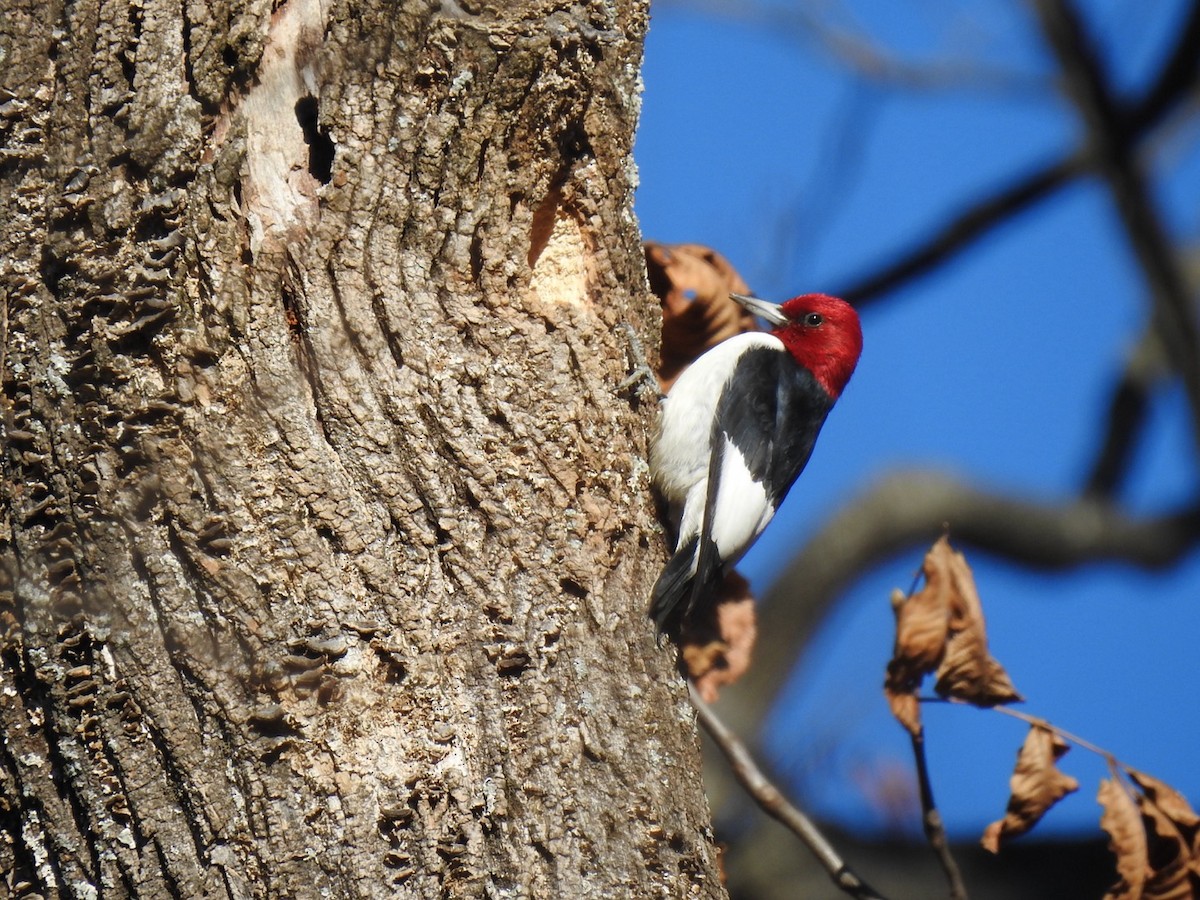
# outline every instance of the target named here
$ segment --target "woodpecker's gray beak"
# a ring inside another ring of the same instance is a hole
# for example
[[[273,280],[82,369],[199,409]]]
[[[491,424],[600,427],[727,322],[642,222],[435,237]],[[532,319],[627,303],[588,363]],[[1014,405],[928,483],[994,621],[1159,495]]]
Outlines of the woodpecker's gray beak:
[[[754,297],[739,294],[731,293],[730,297],[756,316],[760,317],[770,324],[776,326],[787,325],[791,321],[782,313],[779,305]]]

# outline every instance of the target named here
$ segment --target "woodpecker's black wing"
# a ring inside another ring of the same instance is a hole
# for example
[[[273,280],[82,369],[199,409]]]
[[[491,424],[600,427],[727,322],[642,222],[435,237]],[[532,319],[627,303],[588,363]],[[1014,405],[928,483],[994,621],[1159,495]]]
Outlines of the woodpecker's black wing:
[[[807,464],[822,426],[833,404],[833,400],[808,369],[798,365],[788,352],[756,347],[744,354],[735,379],[727,386],[718,405],[717,418],[719,424],[744,461],[750,476],[757,483],[763,485],[768,498],[776,508]]]
[[[654,587],[650,612],[660,630],[689,614],[694,607],[711,597],[723,579],[725,567],[737,561],[758,536],[806,464],[833,401],[808,370],[798,365],[785,350],[768,347],[747,349],[719,399],[712,434],[705,507],[689,534],[687,530],[688,512],[685,508],[679,546]]]

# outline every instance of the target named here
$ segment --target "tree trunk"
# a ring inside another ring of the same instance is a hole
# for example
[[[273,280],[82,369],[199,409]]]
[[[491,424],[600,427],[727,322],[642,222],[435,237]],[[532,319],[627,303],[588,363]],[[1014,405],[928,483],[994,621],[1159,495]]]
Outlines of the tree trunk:
[[[0,17],[0,273],[0,361],[4,430],[0,512],[0,872],[14,897],[720,896],[692,720],[670,647],[658,648],[643,610],[663,552],[643,461],[653,409],[617,392],[626,367],[621,322],[655,328],[631,206],[638,70],[647,9],[643,0],[325,4],[320,0],[116,3],[7,1]]]

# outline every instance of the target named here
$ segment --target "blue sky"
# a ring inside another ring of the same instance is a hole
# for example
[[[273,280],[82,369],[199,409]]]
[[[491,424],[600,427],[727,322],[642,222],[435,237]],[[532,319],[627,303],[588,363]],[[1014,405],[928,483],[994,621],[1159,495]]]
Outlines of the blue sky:
[[[1072,110],[1054,91],[1055,67],[1024,4],[979,0],[967,15],[948,0],[911,0],[899,3],[813,4],[901,59],[991,74],[928,89],[899,89],[856,79],[817,42],[793,28],[702,14],[683,2],[654,4],[644,67],[645,95],[636,153],[641,176],[636,209],[647,239],[709,244],[729,258],[759,295],[778,300],[807,291],[835,291],[914,242],[963,205],[1073,147],[1081,130]],[[982,485],[1046,500],[1073,496],[1089,470],[1115,378],[1147,322],[1142,283],[1104,188],[1087,180],[1001,228],[944,268],[863,311],[865,349],[861,365],[782,512],[740,568],[763,591],[814,527],[839,503],[899,465],[939,466]],[[1190,683],[1200,631],[1200,553],[1165,574],[1106,564],[1047,576],[972,553],[994,653],[1028,699],[1025,708],[1114,751],[1120,758],[1177,786],[1200,806],[1200,720]],[[891,646],[890,588],[908,585],[921,553],[916,551],[863,575],[804,656],[765,731],[768,751],[814,810],[872,832],[890,827],[867,796],[887,772],[911,769],[906,736],[887,714],[879,684]],[[991,713],[937,707],[926,714],[935,793],[951,830],[965,837],[1003,813],[1009,775],[1025,726]],[[1196,458],[1180,391],[1159,396],[1122,500],[1140,514],[1174,508],[1197,493]],[[1184,3],[1095,0],[1081,4],[1121,90],[1142,86],[1180,21]],[[1200,128],[1178,128],[1157,152],[1157,201],[1175,237],[1193,245],[1200,234]],[[1038,827],[1046,832],[1099,831],[1095,791],[1103,765],[1077,748],[1062,766],[1082,782],[1081,790]]]

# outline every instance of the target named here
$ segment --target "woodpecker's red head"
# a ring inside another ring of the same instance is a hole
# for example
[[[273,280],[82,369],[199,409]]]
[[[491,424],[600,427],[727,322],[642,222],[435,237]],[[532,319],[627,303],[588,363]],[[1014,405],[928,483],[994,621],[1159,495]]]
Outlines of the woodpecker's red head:
[[[733,294],[733,298],[772,325],[772,332],[784,345],[800,365],[810,370],[832,399],[837,399],[853,373],[862,350],[862,334],[858,316],[852,307],[843,300],[823,294],[802,295],[777,305],[755,298]]]

